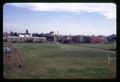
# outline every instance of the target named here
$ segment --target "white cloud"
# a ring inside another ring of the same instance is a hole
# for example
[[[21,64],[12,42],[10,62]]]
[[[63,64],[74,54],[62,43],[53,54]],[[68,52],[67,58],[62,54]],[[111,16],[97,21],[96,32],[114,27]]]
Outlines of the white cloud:
[[[82,12],[88,12],[88,13],[92,12],[100,14],[104,16],[108,19],[115,19],[116,17],[116,5],[113,3],[8,3],[8,4],[16,7],[20,7],[28,9],[34,11],[49,11],[62,12],[60,11],[65,12],[79,12],[77,13]]]

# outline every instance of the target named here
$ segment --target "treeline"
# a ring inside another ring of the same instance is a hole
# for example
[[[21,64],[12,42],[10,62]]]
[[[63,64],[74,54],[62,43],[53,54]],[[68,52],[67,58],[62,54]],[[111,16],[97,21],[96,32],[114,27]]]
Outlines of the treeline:
[[[27,37],[28,40],[33,41],[29,38],[32,37],[34,38],[35,37],[39,37],[39,38],[35,38],[35,39],[37,42],[37,39],[40,39],[42,41],[41,37],[44,37],[44,42],[46,40],[48,42],[53,42],[68,43],[116,43],[116,35],[114,34],[107,36],[100,35],[98,36],[92,36],[78,35],[74,36],[70,35],[69,36],[65,35],[58,35],[56,34],[52,31],[48,33],[43,34],[45,33],[34,33],[30,34],[26,29],[26,33],[18,33],[16,32],[4,33],[3,36],[16,36],[19,40],[19,37],[22,37],[19,35],[27,35],[29,36],[25,36],[24,37],[25,40],[26,38]],[[16,37],[9,37],[10,40],[14,39]]]

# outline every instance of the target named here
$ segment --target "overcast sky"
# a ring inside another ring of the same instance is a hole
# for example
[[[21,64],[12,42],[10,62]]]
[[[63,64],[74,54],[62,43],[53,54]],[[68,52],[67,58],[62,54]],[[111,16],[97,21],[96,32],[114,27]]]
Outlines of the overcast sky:
[[[36,32],[39,33],[47,33],[51,31],[55,31],[55,32],[59,31],[59,34],[76,35],[105,35],[116,34],[116,5],[113,3],[6,3],[3,8],[3,31],[6,32],[10,32],[11,30],[14,32],[25,32],[26,29],[28,29],[30,33]]]

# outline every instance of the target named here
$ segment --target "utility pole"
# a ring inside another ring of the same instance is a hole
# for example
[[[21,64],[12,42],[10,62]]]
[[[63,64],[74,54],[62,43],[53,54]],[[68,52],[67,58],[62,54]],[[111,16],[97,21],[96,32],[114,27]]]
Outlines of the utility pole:
[[[56,43],[56,34],[54,32],[54,43]]]
[[[56,35],[57,40],[56,38],[57,42],[58,44],[58,37],[59,39],[58,35],[59,37],[59,31],[57,31],[57,37]]]

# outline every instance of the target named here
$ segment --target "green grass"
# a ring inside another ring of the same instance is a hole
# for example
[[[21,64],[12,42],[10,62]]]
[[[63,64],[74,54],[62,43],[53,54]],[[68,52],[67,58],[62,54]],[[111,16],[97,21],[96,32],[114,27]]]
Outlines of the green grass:
[[[75,45],[83,47],[95,48],[100,49],[109,49],[107,50],[112,49],[116,49],[116,43],[112,43],[114,44],[73,44]]]
[[[4,78],[11,79],[111,79],[116,77],[116,62],[111,62],[109,65],[107,62],[107,55],[111,55],[114,57],[116,57],[116,52],[111,50],[102,50],[106,47],[107,49],[111,48],[111,44],[97,44],[96,47],[100,47],[103,49],[96,49],[94,44],[93,46],[95,48],[91,48],[92,46],[91,44],[78,44],[71,45],[63,44],[37,43],[17,43],[17,48],[25,54],[20,54],[23,56],[24,60],[25,67],[21,68],[10,68],[9,65],[5,64],[4,65]],[[116,45],[113,46],[116,47]]]

